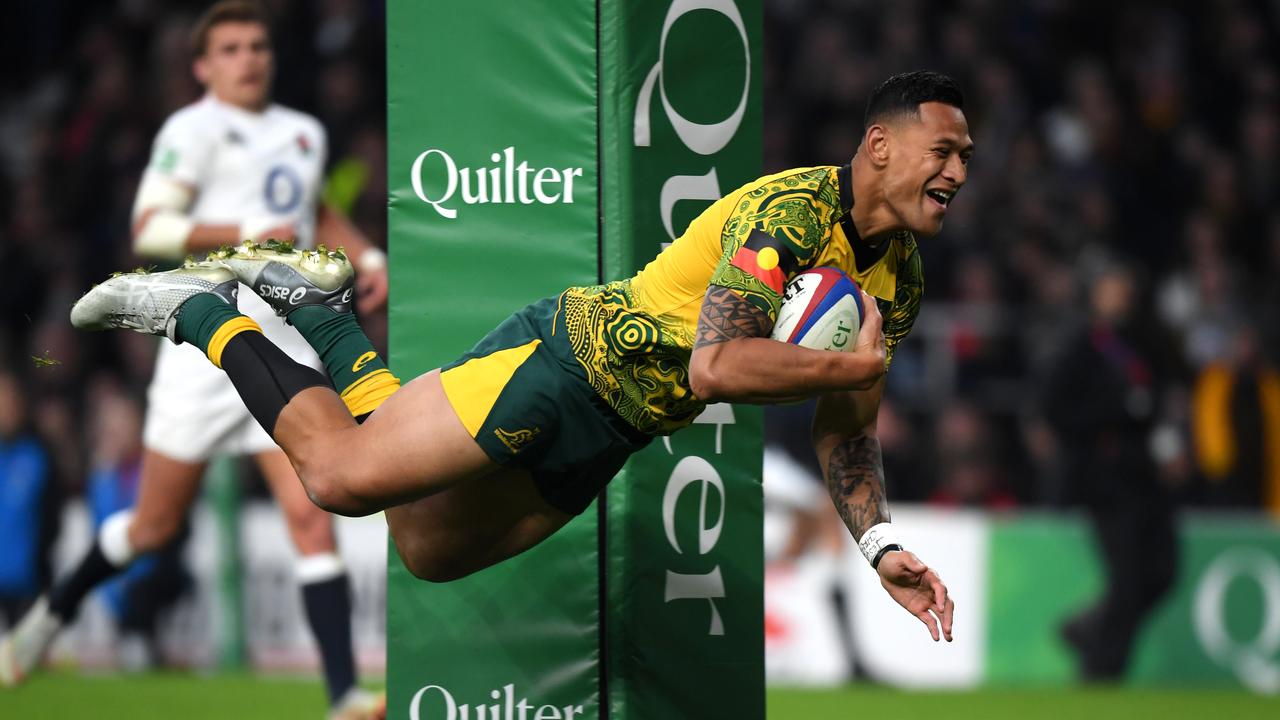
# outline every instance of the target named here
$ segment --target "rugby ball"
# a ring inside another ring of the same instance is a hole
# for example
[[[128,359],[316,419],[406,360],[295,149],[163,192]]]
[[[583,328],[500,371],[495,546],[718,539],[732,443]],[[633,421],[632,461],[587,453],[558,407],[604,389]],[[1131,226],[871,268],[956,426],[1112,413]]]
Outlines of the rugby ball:
[[[773,339],[819,350],[852,351],[863,317],[863,308],[858,285],[842,271],[829,267],[822,267],[798,273],[785,287],[781,306],[771,335]]]

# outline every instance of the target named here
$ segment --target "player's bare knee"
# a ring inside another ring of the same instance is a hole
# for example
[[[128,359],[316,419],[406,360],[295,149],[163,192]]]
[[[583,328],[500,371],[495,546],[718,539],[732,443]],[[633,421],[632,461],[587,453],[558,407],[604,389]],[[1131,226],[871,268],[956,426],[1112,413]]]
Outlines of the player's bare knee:
[[[301,463],[297,468],[299,477],[312,503],[330,513],[347,516],[361,516],[370,514],[381,508],[371,506],[362,500],[358,492],[361,485],[361,469],[356,463],[334,459],[333,462],[314,462]]]
[[[308,496],[312,503],[329,512],[335,512],[332,507],[339,502],[341,483],[341,460],[328,452],[310,448],[292,457],[294,469]]]
[[[350,497],[333,474],[310,473],[306,474],[300,473],[307,494],[313,504],[330,513],[340,515],[351,516],[363,514],[350,502]]]

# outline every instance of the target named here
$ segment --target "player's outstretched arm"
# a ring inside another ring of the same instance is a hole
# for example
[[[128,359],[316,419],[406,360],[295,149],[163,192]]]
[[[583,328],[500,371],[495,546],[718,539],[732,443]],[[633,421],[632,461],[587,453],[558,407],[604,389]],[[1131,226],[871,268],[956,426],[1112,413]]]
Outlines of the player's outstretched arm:
[[[865,316],[854,352],[836,352],[810,349],[768,338],[774,322],[768,315],[733,290],[712,284],[706,293],[700,313],[695,344],[690,360],[690,383],[695,395],[707,402],[771,403],[810,397],[830,391],[872,387],[884,373],[885,353],[880,314],[873,299],[863,293]]]
[[[890,518],[886,497],[881,447],[875,432],[876,417],[884,385],[881,380],[870,390],[827,394],[819,399],[812,430],[813,440],[832,500],[840,516],[879,574],[882,585],[894,600],[924,623],[935,641],[942,637],[951,642],[954,604],[939,577],[913,554],[902,549],[883,551],[884,544],[875,542],[877,533],[882,533]]]
[[[140,183],[133,209],[131,235],[134,253],[144,258],[162,260],[179,260],[184,256],[239,243],[246,239],[269,238],[280,240],[292,240],[294,235],[293,225],[280,223],[271,218],[248,219],[238,224],[222,224],[198,222],[189,216],[188,212],[198,193],[198,188],[193,185],[148,171]]]

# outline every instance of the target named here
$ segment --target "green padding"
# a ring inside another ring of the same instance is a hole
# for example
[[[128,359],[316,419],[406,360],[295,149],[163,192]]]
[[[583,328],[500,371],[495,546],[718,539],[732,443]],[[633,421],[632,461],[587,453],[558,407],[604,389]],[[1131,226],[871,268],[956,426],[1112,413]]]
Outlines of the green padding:
[[[757,407],[711,407],[698,424],[635,455],[608,490],[608,689],[611,719],[724,718],[747,720],[764,717],[762,503],[760,486],[762,414]],[[695,216],[716,198],[760,174],[761,132],[761,1],[712,2],[617,0],[600,5],[601,87],[601,153],[604,174],[603,258],[606,280],[628,276],[644,265]]]
[[[661,440],[635,456],[609,490],[609,693],[613,720],[687,717],[764,718],[762,515],[760,472],[762,414],[759,408],[716,406],[708,412],[719,415],[720,424],[697,424],[671,437],[670,452]]]
[[[445,720],[444,689],[457,705],[495,704],[492,693],[497,690],[505,702],[507,684],[517,703],[524,698],[532,706],[581,707],[584,718],[597,718],[598,638],[594,517],[581,518],[533,550],[495,567],[449,585],[430,586],[408,574],[394,552],[389,552],[388,653],[389,717],[406,718],[414,695],[428,686],[436,686],[420,695],[418,720]]]
[[[581,0],[478,1],[443,3],[392,0],[388,5],[389,193],[391,299],[390,324],[391,369],[405,381],[456,358],[514,310],[571,285],[592,283],[598,278],[595,67],[595,3]],[[393,551],[389,553],[388,624],[389,718],[446,719],[448,698],[477,718],[478,707],[526,703],[529,719],[548,704],[563,718],[567,707],[597,718],[598,655],[596,516],[591,510],[526,555],[455,583],[433,586],[410,577]],[[409,714],[416,695],[418,714]]]

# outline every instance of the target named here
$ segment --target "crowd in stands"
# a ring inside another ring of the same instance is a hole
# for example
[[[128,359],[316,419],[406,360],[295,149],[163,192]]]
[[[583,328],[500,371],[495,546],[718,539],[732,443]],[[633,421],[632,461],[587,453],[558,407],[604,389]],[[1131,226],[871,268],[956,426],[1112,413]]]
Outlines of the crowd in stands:
[[[865,100],[875,83],[892,73],[926,67],[959,79],[976,147],[968,182],[949,212],[943,235],[922,242],[926,282],[924,310],[912,336],[898,349],[879,426],[893,499],[996,508],[1071,504],[1074,480],[1059,473],[1059,447],[1044,412],[1043,382],[1067,339],[1088,325],[1090,283],[1107,268],[1127,267],[1135,283],[1136,309],[1128,322],[1153,341],[1162,370],[1150,386],[1150,448],[1162,478],[1183,506],[1280,510],[1280,188],[1280,13],[1275,4],[1229,0],[1212,3],[1003,2],[998,0],[768,0],[765,4],[765,170],[847,162],[858,146]],[[41,474],[30,490],[60,498],[83,495],[96,472],[128,476],[128,453],[104,447],[103,413],[131,417],[141,405],[157,340],[134,333],[77,334],[67,322],[68,307],[91,284],[115,270],[142,265],[129,246],[130,208],[155,133],[166,115],[198,98],[187,31],[204,2],[66,0],[15,5],[0,32],[0,255],[0,485],[16,488],[15,468]],[[374,243],[386,242],[384,8],[374,0],[274,0],[277,101],[317,114],[330,134],[328,199],[343,206]],[[37,563],[13,571],[39,582],[48,572]],[[385,322],[368,317],[376,338]]]
[[[1163,481],[1184,506],[1280,509],[1280,179],[1280,14],[1275,4],[1237,0],[1209,3],[1004,2],[997,0],[862,2],[855,0],[766,2],[765,169],[844,162],[856,150],[865,100],[875,83],[895,72],[930,67],[960,81],[976,150],[967,183],[950,209],[942,235],[922,242],[926,302],[916,329],[896,355],[881,425],[891,498],[999,508],[1011,505],[1071,505],[1078,478],[1062,477],[1060,450],[1045,414],[1044,381],[1068,339],[1089,322],[1089,289],[1102,271],[1117,264],[1133,270],[1137,304],[1127,326],[1147,338],[1161,365],[1149,401],[1154,422],[1148,445]]]

